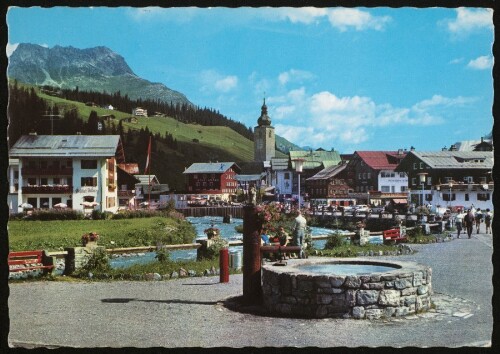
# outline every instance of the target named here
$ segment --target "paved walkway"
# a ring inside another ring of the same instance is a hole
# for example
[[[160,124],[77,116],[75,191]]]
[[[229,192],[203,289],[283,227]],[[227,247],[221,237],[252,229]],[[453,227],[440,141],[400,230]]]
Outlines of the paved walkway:
[[[433,269],[433,280],[435,311],[391,320],[299,319],[278,318],[236,311],[227,306],[227,300],[242,295],[242,275],[231,276],[229,283],[221,284],[218,277],[191,278],[154,282],[35,282],[11,284],[9,301],[11,322],[10,345],[17,347],[173,347],[275,347],[290,346],[339,347],[381,346],[402,347],[410,346],[433,347],[490,346],[493,324],[491,300],[493,292],[492,283],[492,235],[474,234],[472,239],[456,239],[449,242],[415,246],[419,253],[396,258],[430,265]]]

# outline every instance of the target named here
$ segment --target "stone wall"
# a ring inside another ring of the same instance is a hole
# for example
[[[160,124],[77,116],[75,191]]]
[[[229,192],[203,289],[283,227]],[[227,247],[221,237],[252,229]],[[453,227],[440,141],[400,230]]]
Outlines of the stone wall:
[[[96,249],[101,249],[105,252],[105,247],[101,246],[97,246],[95,243],[89,242],[86,247],[79,247],[65,248],[65,251],[67,251],[65,258],[65,262],[64,275],[70,275],[75,271],[83,267],[88,261],[89,257],[93,254]]]
[[[389,262],[402,268],[387,272],[356,276],[323,275],[306,272],[302,272],[295,266],[312,262],[308,260],[294,260],[284,267],[276,267],[272,265],[264,265],[262,277],[263,281],[263,294],[264,306],[269,313],[292,317],[320,318],[329,317],[337,317],[363,319],[376,319],[384,317],[402,316],[430,309],[431,305],[432,286],[431,282],[432,274],[432,268],[411,262]],[[365,259],[350,259],[349,264],[356,261],[378,265],[387,265],[388,261],[384,263]],[[329,263],[323,257],[319,263]],[[342,263],[340,259],[328,259],[333,261]]]

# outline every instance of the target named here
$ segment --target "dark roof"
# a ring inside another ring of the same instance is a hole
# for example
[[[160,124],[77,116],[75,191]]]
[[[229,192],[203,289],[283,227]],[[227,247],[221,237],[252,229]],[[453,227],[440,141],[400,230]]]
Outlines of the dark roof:
[[[493,151],[442,151],[420,152],[413,151],[409,154],[412,154],[431,168],[436,169],[493,169]]]
[[[378,170],[392,170],[396,168],[401,160],[406,156],[407,152],[403,151],[357,151],[354,153],[360,157],[367,165],[373,169]]]
[[[194,163],[182,173],[186,174],[199,173],[223,173],[230,169],[231,167],[235,166],[238,171],[241,168],[234,162],[210,162],[208,163]]]
[[[328,179],[334,177],[341,172],[345,170],[347,164],[343,164],[341,165],[331,166],[324,169],[309,178],[307,178],[307,181]]]
[[[19,139],[9,151],[9,155],[13,157],[106,157],[117,156],[119,161],[123,161],[122,149],[119,135],[23,135]]]

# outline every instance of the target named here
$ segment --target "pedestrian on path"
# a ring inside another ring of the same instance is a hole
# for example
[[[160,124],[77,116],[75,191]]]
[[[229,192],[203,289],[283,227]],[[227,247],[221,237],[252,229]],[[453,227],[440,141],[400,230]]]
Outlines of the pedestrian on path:
[[[466,229],[469,240],[470,238],[473,230],[474,220],[475,219],[474,215],[471,210],[472,209],[468,209],[467,213],[464,218],[464,225]]]
[[[487,208],[486,211],[485,218],[486,234],[490,233],[491,235],[491,226],[492,214],[489,208]]]
[[[480,226],[483,221],[483,214],[480,208],[478,208],[475,214],[475,215],[476,233],[479,234],[480,230]]]
[[[461,213],[459,213],[455,218],[455,223],[457,231],[457,238],[460,238],[460,234],[462,230],[463,221],[464,217],[467,214]]]

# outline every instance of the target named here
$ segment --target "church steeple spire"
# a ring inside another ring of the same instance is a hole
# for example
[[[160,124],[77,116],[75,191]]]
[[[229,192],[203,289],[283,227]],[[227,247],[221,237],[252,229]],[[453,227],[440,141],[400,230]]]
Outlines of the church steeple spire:
[[[261,126],[265,125],[270,126],[271,124],[271,120],[269,116],[268,117],[267,107],[265,103],[265,98],[264,96],[263,103],[263,104],[261,108],[261,115],[258,119],[258,125]]]

